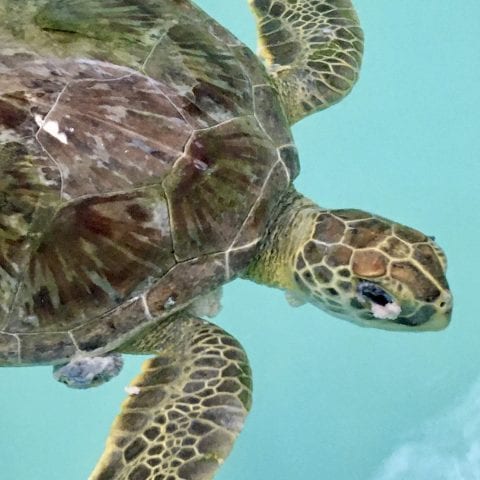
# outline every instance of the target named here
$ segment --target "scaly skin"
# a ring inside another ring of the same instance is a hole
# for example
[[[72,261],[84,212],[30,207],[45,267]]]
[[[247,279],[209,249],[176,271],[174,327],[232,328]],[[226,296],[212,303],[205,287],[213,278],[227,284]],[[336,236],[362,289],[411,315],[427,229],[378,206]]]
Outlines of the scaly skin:
[[[413,331],[438,330],[446,327],[450,321],[452,301],[445,275],[446,263],[445,256],[439,246],[430,238],[418,231],[372,214],[355,209],[330,210],[322,209],[309,200],[292,190],[281,204],[279,215],[268,231],[262,250],[246,271],[245,277],[260,283],[283,289],[327,311],[332,315],[344,318],[360,325],[392,330],[409,330]],[[378,287],[390,297],[393,311],[388,313],[390,318],[380,318],[382,304],[375,306],[373,301],[361,293],[366,284],[370,289]]]
[[[245,352],[237,341],[217,326],[188,314],[183,314],[157,325],[121,349],[121,353],[134,353],[155,354],[155,358],[145,362],[141,373],[131,384],[131,396],[124,402],[121,413],[114,423],[104,452],[89,480],[176,480],[187,479],[206,480],[211,479],[228,454],[243,425],[251,405],[251,373]]]
[[[89,380],[90,363],[81,360],[111,353],[154,354],[134,381],[91,480],[210,480],[232,447],[251,405],[251,378],[247,357],[235,338],[193,314],[190,303],[244,271],[253,280],[287,290],[303,300],[362,325],[414,331],[442,328],[448,324],[451,308],[443,254],[431,239],[414,230],[357,210],[324,210],[292,190],[285,194],[298,172],[297,157],[286,119],[290,124],[345,97],[357,79],[364,39],[350,0],[251,0],[259,25],[260,45],[271,77],[246,47],[187,0],[0,0],[0,202],[0,308],[0,363],[14,365],[74,362],[58,377],[77,386]],[[92,385],[118,371],[107,366]],[[19,292],[13,278],[27,286]],[[95,372],[103,364],[93,361]]]
[[[291,124],[319,110],[325,109],[344,98],[350,91],[358,78],[363,52],[363,33],[355,10],[350,0],[248,0],[257,18],[260,54],[264,59],[272,78],[278,89]]]

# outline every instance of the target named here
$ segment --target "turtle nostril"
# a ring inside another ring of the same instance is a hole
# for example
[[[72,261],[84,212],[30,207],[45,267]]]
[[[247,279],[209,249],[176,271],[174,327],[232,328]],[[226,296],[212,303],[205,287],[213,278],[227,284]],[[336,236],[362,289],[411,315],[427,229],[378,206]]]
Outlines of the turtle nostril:
[[[446,313],[450,312],[452,309],[452,302],[453,304],[451,292],[447,290],[443,292],[440,298],[440,300],[439,307]]]

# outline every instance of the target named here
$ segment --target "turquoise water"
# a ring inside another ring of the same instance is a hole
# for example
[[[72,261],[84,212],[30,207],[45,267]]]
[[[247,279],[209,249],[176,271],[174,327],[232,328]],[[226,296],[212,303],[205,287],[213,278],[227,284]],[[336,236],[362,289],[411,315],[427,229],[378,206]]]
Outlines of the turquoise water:
[[[449,279],[456,299],[452,325],[442,333],[406,334],[361,329],[309,307],[290,309],[281,293],[239,280],[225,289],[224,308],[217,321],[240,339],[249,353],[255,380],[254,408],[236,447],[217,478],[221,480],[480,480],[480,360],[479,292],[480,184],[480,87],[480,65],[478,27],[480,4],[477,0],[443,1],[438,0],[382,2],[356,0],[367,39],[365,60],[361,80],[349,98],[331,109],[301,122],[293,129],[301,157],[302,171],[296,187],[326,207],[360,207],[406,223],[435,236],[449,256]],[[85,480],[100,453],[111,422],[124,395],[123,389],[139,369],[142,358],[128,358],[122,375],[101,389],[80,392],[69,390],[52,380],[50,368],[0,369],[0,478],[7,480]],[[213,0],[197,2],[255,49],[253,23],[244,0]]]

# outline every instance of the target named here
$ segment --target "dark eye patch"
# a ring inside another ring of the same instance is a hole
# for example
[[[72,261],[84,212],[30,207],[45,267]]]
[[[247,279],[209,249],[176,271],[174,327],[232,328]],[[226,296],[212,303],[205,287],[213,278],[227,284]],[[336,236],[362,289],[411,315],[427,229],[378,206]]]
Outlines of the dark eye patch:
[[[383,306],[387,305],[389,303],[393,303],[393,298],[386,292],[377,285],[373,283],[369,282],[361,282],[358,287],[358,292],[361,297],[367,298],[374,303]]]

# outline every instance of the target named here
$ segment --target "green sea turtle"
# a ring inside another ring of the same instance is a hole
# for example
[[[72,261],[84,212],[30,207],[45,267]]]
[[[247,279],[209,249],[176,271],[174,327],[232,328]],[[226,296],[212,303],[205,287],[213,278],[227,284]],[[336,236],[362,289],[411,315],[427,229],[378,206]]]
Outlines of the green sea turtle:
[[[363,35],[350,0],[251,0],[257,18],[263,64],[248,48],[188,0],[0,0],[0,366],[53,365],[55,378],[73,387],[84,388],[104,383],[121,370],[121,353],[153,354],[128,390],[130,394],[113,426],[104,452],[90,480],[145,480],[210,479],[229,452],[251,405],[251,376],[247,358],[238,341],[203,317],[217,313],[221,285],[239,276],[286,291],[291,303],[311,302],[326,311],[363,326],[413,331],[442,329],[449,323],[452,302],[445,276],[446,258],[432,238],[395,222],[355,209],[327,210],[296,192],[292,183],[300,171],[289,125],[344,98],[356,81],[363,51]]]

